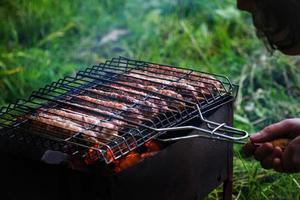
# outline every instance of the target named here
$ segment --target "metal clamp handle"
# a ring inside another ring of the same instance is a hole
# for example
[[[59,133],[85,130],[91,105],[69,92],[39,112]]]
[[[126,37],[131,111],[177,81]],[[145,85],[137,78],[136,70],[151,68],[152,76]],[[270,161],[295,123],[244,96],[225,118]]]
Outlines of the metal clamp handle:
[[[220,124],[206,119],[202,115],[200,107],[196,105],[198,110],[200,119],[201,121],[206,123],[208,129],[192,126],[185,126],[175,127],[165,128],[153,129],[160,132],[165,131],[169,131],[190,130],[196,130],[200,132],[199,134],[188,135],[179,137],[176,137],[164,139],[160,139],[160,141],[173,141],[192,138],[198,137],[202,137],[212,139],[230,142],[233,143],[244,144],[245,142],[241,140],[243,140],[249,137],[249,134],[245,131],[229,126],[224,123]]]

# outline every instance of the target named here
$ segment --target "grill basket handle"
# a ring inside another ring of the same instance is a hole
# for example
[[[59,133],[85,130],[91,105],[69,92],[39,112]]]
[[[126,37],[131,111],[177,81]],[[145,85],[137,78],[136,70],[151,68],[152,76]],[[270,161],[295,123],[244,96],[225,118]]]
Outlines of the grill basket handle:
[[[177,127],[163,128],[155,129],[155,130],[160,132],[164,131],[170,131],[191,130],[196,130],[200,133],[196,134],[189,135],[183,136],[164,139],[159,139],[159,140],[164,142],[181,140],[186,139],[200,137],[217,140],[240,144],[245,144],[244,140],[248,138],[249,136],[248,132],[226,125],[226,123],[222,123],[222,124],[211,121],[208,120],[203,117],[200,107],[196,105],[199,114],[200,120],[206,124],[208,129],[192,126],[181,126]]]

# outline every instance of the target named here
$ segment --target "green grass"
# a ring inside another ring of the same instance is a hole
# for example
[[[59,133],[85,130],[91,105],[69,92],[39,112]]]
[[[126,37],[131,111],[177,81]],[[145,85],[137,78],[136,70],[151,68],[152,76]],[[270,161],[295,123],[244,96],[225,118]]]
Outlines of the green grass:
[[[271,56],[256,37],[249,16],[235,9],[234,0],[217,1],[193,0],[186,1],[178,0],[155,0],[151,1],[135,0],[128,1],[116,0],[91,0],[87,2],[77,0],[71,1],[30,0],[26,1],[16,0],[12,1],[4,0],[0,4],[0,106],[15,102],[16,98],[27,98],[31,92],[61,77],[74,74],[76,71],[119,55],[162,63],[173,64],[229,76],[232,81],[240,85],[239,95],[236,102],[235,125],[252,133],[273,122],[289,117],[299,116],[300,108],[299,98],[300,94],[299,81],[299,59],[286,57],[279,54]],[[235,147],[234,172],[234,194],[236,199],[300,199],[300,178],[299,174],[289,175],[281,174],[261,169],[258,163],[251,160],[246,160],[239,155],[240,147]],[[102,42],[102,38],[113,30],[126,29],[128,33],[120,37],[116,41]],[[218,199],[218,190],[209,195],[209,199]]]

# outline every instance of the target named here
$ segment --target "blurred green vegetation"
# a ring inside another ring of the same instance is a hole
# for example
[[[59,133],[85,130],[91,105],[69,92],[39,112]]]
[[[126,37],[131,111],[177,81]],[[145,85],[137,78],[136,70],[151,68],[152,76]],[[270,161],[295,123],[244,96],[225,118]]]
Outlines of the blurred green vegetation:
[[[240,85],[239,95],[236,103],[235,126],[242,128],[250,132],[254,132],[271,123],[285,118],[299,116],[300,108],[299,98],[300,94],[299,58],[295,57],[291,58],[276,53],[272,55],[266,51],[261,41],[256,38],[250,16],[237,10],[234,0],[217,1],[195,0],[154,0],[150,1],[136,0],[125,1],[121,0],[58,1],[42,0],[1,0],[0,8],[0,106],[15,102],[19,98],[27,98],[31,92],[61,77],[74,74],[76,71],[119,55],[162,63],[174,64],[182,66],[229,76],[232,81]],[[255,162],[250,159],[245,160],[239,155],[240,147],[235,147],[234,176],[234,199],[300,199],[300,175],[286,175],[264,170]],[[209,199],[218,199],[219,189],[210,194]]]

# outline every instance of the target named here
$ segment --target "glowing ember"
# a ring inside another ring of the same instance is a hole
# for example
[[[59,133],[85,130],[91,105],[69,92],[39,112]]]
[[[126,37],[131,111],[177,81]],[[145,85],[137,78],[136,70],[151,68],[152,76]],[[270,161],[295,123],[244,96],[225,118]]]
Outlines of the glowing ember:
[[[153,141],[155,140],[151,140],[147,142],[146,141],[145,145],[148,149],[148,151],[153,152],[153,151],[157,151],[157,152],[161,150],[162,149],[158,142]]]
[[[141,162],[145,159],[153,156],[157,154],[161,149],[160,145],[156,142],[154,140],[150,140],[144,144],[144,147],[146,147],[146,151],[140,153],[136,151],[130,153],[124,157],[118,160],[114,160],[113,162],[115,167],[114,167],[113,171],[116,173],[118,173],[137,164]]]
[[[151,157],[155,155],[162,149],[158,142],[154,141],[155,140],[150,140],[144,144],[145,150],[141,151],[143,152],[133,151],[131,152],[125,156],[117,160],[116,161],[113,157],[113,152],[118,151],[118,149],[112,149],[112,151],[107,150],[105,155],[107,160],[111,162],[112,162],[112,171],[116,173],[118,173],[137,164],[141,162],[145,159]],[[90,149],[88,153],[89,156],[86,157],[85,161],[88,165],[92,164],[99,159],[96,150]],[[95,147],[99,147],[97,144]]]
[[[132,152],[130,153],[124,157],[118,160],[115,160],[114,162],[115,166],[113,170],[114,172],[118,173],[124,170],[137,164],[142,161],[141,155],[139,153],[135,152]]]

